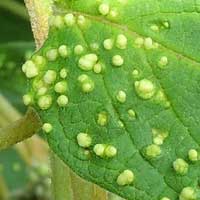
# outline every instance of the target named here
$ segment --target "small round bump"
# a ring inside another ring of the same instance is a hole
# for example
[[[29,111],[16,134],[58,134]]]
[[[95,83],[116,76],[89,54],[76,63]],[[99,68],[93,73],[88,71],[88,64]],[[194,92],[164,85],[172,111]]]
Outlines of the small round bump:
[[[124,123],[120,120],[118,121],[118,125],[120,128],[124,128],[125,127]]]
[[[44,82],[47,84],[51,84],[55,82],[57,75],[56,71],[52,70],[48,70],[45,74],[43,78]]]
[[[79,15],[77,19],[77,24],[80,26],[84,26],[86,23],[86,19],[83,15]]]
[[[152,81],[151,81],[147,79],[142,79],[144,80],[136,81],[135,84],[135,88],[138,95],[139,96],[144,99],[149,99],[153,97],[156,91],[155,86]]]
[[[135,39],[135,43],[136,47],[141,48],[144,44],[144,39],[141,37],[139,37]]]
[[[117,180],[117,184],[121,186],[129,185],[130,184],[134,181],[135,177],[133,172],[132,171],[127,169],[128,170],[124,170],[118,177]]]
[[[166,56],[162,56],[159,61],[158,63],[160,67],[163,67],[167,65],[168,63],[168,58]]]
[[[66,58],[68,55],[68,49],[66,45],[62,45],[58,48],[58,52],[62,58]]]
[[[56,83],[54,87],[55,92],[60,93],[61,94],[66,92],[67,90],[67,82],[65,81],[61,81],[57,83]]]
[[[78,81],[79,81],[83,92],[86,93],[92,92],[94,89],[94,85],[95,87],[94,81],[86,75],[84,74],[83,74],[78,77]]]
[[[78,81],[82,83],[83,82],[89,79],[89,76],[85,74],[83,74],[78,77]]]
[[[169,22],[168,21],[164,21],[166,22],[163,22],[163,26],[166,28],[169,28],[170,26]]]
[[[104,153],[106,157],[110,158],[116,156],[117,152],[117,150],[114,146],[110,145],[108,145],[105,149]]]
[[[97,156],[103,157],[104,155],[104,153],[106,146],[105,144],[96,144],[93,149],[93,150]]]
[[[99,62],[95,64],[93,70],[96,74],[98,74],[102,72],[102,64]]]
[[[27,94],[23,96],[23,101],[24,105],[28,106],[29,105],[32,103],[32,96],[29,94]]]
[[[148,37],[149,38],[145,38],[144,43],[144,47],[148,50],[153,48],[153,42],[152,38]]]
[[[116,18],[119,14],[116,8],[112,8],[112,10],[110,10],[109,14],[109,18],[113,18],[112,19]]]
[[[152,130],[153,138],[153,143],[157,145],[162,145],[165,139],[168,137],[169,133],[166,131],[161,130],[153,128]]]
[[[53,128],[52,124],[48,123],[44,123],[42,127],[43,131],[47,133],[50,133],[53,129]]]
[[[91,50],[96,51],[99,49],[99,44],[95,42],[93,43],[91,43],[90,46]]]
[[[88,93],[93,91],[94,89],[94,82],[90,79],[82,83],[82,90],[84,93]]]
[[[171,200],[171,199],[167,197],[163,197],[163,198],[160,199],[162,200]]]
[[[64,79],[66,78],[68,74],[68,70],[64,68],[63,67],[60,71],[60,77]]]
[[[136,118],[136,114],[134,110],[133,109],[129,109],[128,112],[128,116],[129,114],[130,119],[135,119]]]
[[[74,49],[74,53],[77,55],[81,55],[84,51],[84,47],[81,45],[76,45]]]
[[[67,13],[64,17],[64,21],[67,26],[69,26],[69,27],[74,25],[76,21],[76,20],[73,14],[69,13],[68,15]]]
[[[32,78],[36,77],[39,73],[37,66],[35,65],[33,61],[29,60],[30,61],[26,61],[26,63],[22,66],[22,70],[25,74],[27,78]]]
[[[147,157],[151,158],[155,158],[161,154],[161,150],[160,146],[156,145],[157,144],[153,144],[148,146],[147,145],[146,151],[147,152],[145,152]]]
[[[87,71],[88,71],[92,70],[98,59],[97,55],[95,54],[89,54],[82,56],[79,60],[79,66],[82,70]]]
[[[127,45],[127,39],[125,35],[121,34],[120,33],[117,37],[116,44],[117,48],[122,49],[126,49]]]
[[[56,28],[60,28],[63,27],[64,23],[63,17],[62,17],[58,15],[59,16],[54,16],[51,18],[50,19],[50,25],[56,27]]]
[[[188,171],[188,167],[189,169],[188,163],[184,160],[180,158],[176,159],[173,163],[173,167],[176,172],[181,175],[185,175]]]
[[[179,200],[197,200],[197,195],[195,190],[191,187],[187,187],[183,188],[179,196]]]
[[[48,90],[46,87],[42,87],[38,88],[37,94],[38,96],[42,96],[46,94]]]
[[[119,91],[116,97],[117,99],[120,103],[124,103],[126,100],[126,93],[125,92],[121,90],[122,91]]]
[[[139,71],[136,69],[134,69],[132,73],[132,74],[134,78],[138,78],[139,76]]]
[[[60,107],[64,107],[68,104],[68,100],[69,101],[67,96],[65,95],[60,95],[57,99],[57,103]]]
[[[46,110],[49,108],[50,108],[50,107],[52,104],[52,97],[49,95],[44,95],[46,96],[41,96],[38,100],[38,106],[41,108],[39,109]]]
[[[105,16],[105,15],[109,14],[110,8],[111,7],[107,4],[105,3],[101,3],[103,4],[100,4],[98,9],[100,14]]]
[[[98,118],[97,123],[101,126],[105,126],[108,122],[108,117],[106,112],[102,112],[98,114]]]
[[[155,25],[151,25],[151,27],[150,27],[152,31],[157,32],[159,31],[159,27],[158,26],[154,24]]]
[[[194,149],[190,149],[188,153],[189,160],[192,161],[197,161],[198,159],[198,152]]]
[[[56,49],[51,49],[46,52],[46,56],[49,61],[55,61],[57,59],[58,55],[58,50]]]
[[[92,143],[92,139],[90,135],[86,133],[79,133],[77,136],[77,141],[79,145],[80,146],[86,148],[90,147]]]
[[[113,48],[114,42],[113,40],[109,38],[110,39],[105,39],[103,43],[104,48],[107,50],[111,50]]]
[[[112,60],[112,64],[115,66],[119,67],[123,65],[124,63],[124,58],[123,60],[122,56],[118,55],[114,55],[116,56],[113,56]]]
[[[38,66],[40,65],[41,66],[45,64],[46,62],[45,58],[42,56],[37,55],[37,57],[36,55],[33,59],[35,64]]]

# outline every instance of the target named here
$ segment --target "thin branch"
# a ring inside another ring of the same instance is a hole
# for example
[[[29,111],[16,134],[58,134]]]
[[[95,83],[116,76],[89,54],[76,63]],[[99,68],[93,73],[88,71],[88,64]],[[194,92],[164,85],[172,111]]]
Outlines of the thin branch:
[[[53,200],[65,200],[63,199],[70,200],[74,200],[73,196],[73,192],[71,183],[70,170],[53,152],[50,153],[51,157],[51,165],[52,183],[52,194]]]
[[[0,150],[7,148],[32,136],[41,128],[41,121],[37,113],[33,108],[29,108],[25,116],[19,120],[8,126],[0,129]]]

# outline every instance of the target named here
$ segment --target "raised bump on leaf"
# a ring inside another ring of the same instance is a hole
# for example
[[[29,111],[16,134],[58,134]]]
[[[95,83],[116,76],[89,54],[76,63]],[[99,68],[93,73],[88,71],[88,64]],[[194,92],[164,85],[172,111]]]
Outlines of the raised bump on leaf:
[[[53,128],[52,124],[48,123],[44,123],[42,127],[43,131],[47,133],[50,133],[53,129]]]
[[[60,71],[60,77],[64,79],[66,78],[68,74],[68,70],[66,68],[62,68]]]
[[[65,95],[61,95],[57,98],[57,102],[60,107],[64,107],[68,104],[68,100],[69,101],[67,96]]]
[[[28,106],[29,105],[32,103],[33,99],[31,94],[25,94],[23,97],[23,101],[24,105]]]
[[[117,67],[119,67],[123,65],[124,64],[124,60],[121,55],[116,55],[112,57],[112,64]]]
[[[67,90],[67,82],[65,81],[61,81],[57,83],[56,83],[54,87],[55,92],[60,93],[61,94],[66,92]]]
[[[52,97],[49,95],[43,95],[45,96],[41,96],[38,100],[38,106],[43,110],[47,110],[49,107],[50,109],[50,107],[52,104]]]
[[[155,93],[156,89],[155,90],[155,86],[153,82],[147,79],[142,79],[144,80],[136,81],[135,84],[135,88],[137,93],[141,98],[145,99],[149,99],[153,97]]]
[[[198,152],[194,149],[190,149],[188,153],[188,156],[191,161],[197,161],[198,159]]]
[[[80,146],[86,148],[86,147],[90,147],[92,143],[92,139],[90,135],[86,133],[79,133],[77,136],[77,141],[79,145]]]
[[[56,71],[52,70],[48,70],[44,75],[43,79],[45,83],[50,84],[54,83],[54,82],[56,79],[57,75]]]
[[[197,196],[195,190],[191,187],[184,187],[179,196],[179,200],[196,200],[197,198]]]
[[[134,180],[135,178],[134,173],[130,170],[126,169],[128,170],[124,170],[118,177],[117,180],[117,184],[121,186],[127,185],[131,184]]]
[[[46,56],[49,61],[55,61],[57,59],[58,55],[58,50],[56,49],[51,49],[46,52]]]
[[[176,159],[173,163],[174,170],[179,174],[181,175],[185,175],[188,171],[189,166],[187,162],[184,160],[180,158]]]

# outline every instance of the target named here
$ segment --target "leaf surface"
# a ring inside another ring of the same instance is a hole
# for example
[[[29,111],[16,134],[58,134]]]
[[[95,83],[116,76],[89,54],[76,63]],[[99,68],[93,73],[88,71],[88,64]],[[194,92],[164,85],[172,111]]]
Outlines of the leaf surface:
[[[166,197],[172,200],[179,200],[199,199],[198,190],[200,172],[199,151],[200,139],[199,135],[200,125],[199,121],[200,113],[200,89],[199,85],[200,75],[200,39],[200,5],[200,1],[172,0],[107,0],[103,6],[100,1],[88,0],[86,4],[84,0],[58,1],[55,10],[55,16],[51,20],[52,26],[47,40],[42,48],[31,58],[38,71],[37,77],[32,70],[34,76],[29,83],[29,97],[32,97],[32,103],[39,112],[44,123],[50,123],[53,129],[47,135],[48,142],[53,151],[79,175],[129,200],[157,200]],[[110,158],[105,152],[106,148],[100,157],[94,148],[96,144],[103,144],[104,147],[109,145],[117,149],[116,155]],[[92,143],[85,148],[81,147],[77,140],[78,133],[85,133],[92,139]],[[129,169],[134,175],[134,180],[125,179],[125,185],[118,181],[120,174]],[[48,76],[51,84],[44,83],[47,70],[53,70],[58,76]],[[191,155],[187,156],[192,148],[197,154],[196,161],[192,161]],[[39,65],[35,61],[38,54],[44,58],[43,62]],[[188,188],[193,193],[187,198],[183,191]],[[63,67],[67,72],[67,77],[59,75]],[[48,92],[38,94],[39,89],[46,87]],[[64,99],[57,100],[61,94],[68,97],[68,102]],[[175,162],[179,158],[184,160],[186,165]],[[67,81],[67,90],[64,84],[56,84],[61,81]],[[67,56],[65,46],[59,50],[60,45],[67,45]],[[83,53],[80,48],[76,45],[82,45]],[[65,15],[73,12],[73,15]],[[60,106],[66,103],[64,107]]]

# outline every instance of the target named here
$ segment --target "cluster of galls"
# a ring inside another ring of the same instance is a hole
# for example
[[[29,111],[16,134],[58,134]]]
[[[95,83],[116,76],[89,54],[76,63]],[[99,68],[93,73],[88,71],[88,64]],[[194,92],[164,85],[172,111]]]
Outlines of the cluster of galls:
[[[62,45],[57,49],[51,49],[47,51],[45,57],[36,55],[37,56],[33,56],[32,60],[28,60],[22,67],[22,69],[25,74],[27,78],[31,79],[32,86],[32,90],[27,94],[23,96],[24,103],[25,105],[29,105],[34,104],[36,100],[38,105],[40,109],[44,110],[49,109],[53,102],[53,96],[56,95],[57,97],[57,104],[61,107],[65,107],[68,103],[67,91],[68,87],[66,77],[67,79],[67,72],[68,74],[67,68],[62,68],[59,72],[56,70],[52,69],[46,70],[46,67],[47,61],[55,61],[58,57],[59,56],[65,58],[68,56],[68,50],[66,45]],[[52,94],[52,89],[54,90],[55,94]]]
[[[51,49],[47,51],[45,57],[41,56],[34,56],[32,60],[27,61],[22,68],[23,71],[29,79],[33,79],[33,91],[32,91],[23,97],[25,105],[29,105],[34,103],[34,99],[37,99],[38,106],[43,110],[49,109],[53,102],[52,95],[47,93],[53,86],[55,94],[58,94],[57,103],[60,107],[65,107],[68,103],[67,89],[68,91],[67,79],[68,71],[65,67],[58,72],[55,70],[49,70],[45,71],[45,67],[48,61],[55,61],[59,56],[65,59],[68,55],[68,48],[66,45],[62,45],[57,49]],[[140,76],[139,70],[134,69],[132,73],[134,79],[137,79],[134,84],[135,91],[140,98],[147,100],[154,98],[157,101],[164,102],[166,107],[170,107],[170,104],[162,90],[158,90],[157,85],[151,80],[145,78],[138,80]],[[74,47],[74,54],[80,57],[78,63],[79,68],[84,72],[92,71],[97,74],[103,73],[106,68],[105,64],[100,59],[96,53],[85,53],[85,48],[79,44]],[[74,14],[70,13],[63,16],[54,16],[50,21],[50,25],[57,28],[61,28],[65,26],[70,27],[76,24],[82,27],[86,27],[89,23],[88,19],[82,15],[75,16]],[[168,132],[156,129],[152,129],[153,143],[145,148],[145,155],[150,159],[155,158],[161,154],[161,146],[166,138],[168,137]],[[127,48],[128,40],[124,34],[120,34],[115,38],[106,38],[103,42],[103,46],[105,50],[110,51],[115,47],[123,50]],[[109,159],[115,157],[117,154],[117,149],[114,145],[108,144],[95,144],[93,147],[93,152],[99,157]],[[78,82],[80,85],[82,92],[89,93],[95,89],[95,82],[86,74],[80,74],[77,78]],[[146,50],[151,50],[159,47],[158,43],[154,42],[150,37],[145,38],[141,37],[135,38],[135,48],[143,48]],[[123,186],[132,184],[135,178],[133,171],[127,169],[122,171],[117,178],[118,185]],[[86,149],[92,147],[92,136],[88,133],[82,132],[77,134],[77,142],[80,147]],[[181,175],[185,175],[188,171],[189,165],[185,160],[178,158],[173,163],[173,167],[176,172]],[[115,17],[119,14],[116,9],[111,9],[108,3],[101,3],[98,8],[100,15]],[[180,200],[197,200],[196,191],[190,187],[185,187],[182,191],[179,197]],[[118,54],[112,57],[111,60],[113,67],[122,67],[125,62],[124,58]],[[106,126],[108,122],[108,114],[103,111],[98,114],[97,123],[101,126]],[[126,92],[123,90],[119,90],[116,94],[116,100],[121,104],[126,102],[127,98]],[[188,151],[188,159],[193,162],[199,160],[198,152],[194,149]],[[161,56],[157,64],[162,69],[168,65],[168,58],[165,56]],[[51,123],[43,123],[43,129],[46,133],[50,133],[54,129]],[[133,109],[129,109],[128,114],[131,119],[136,119],[136,114]],[[97,42],[90,45],[90,49],[98,50],[99,46]],[[161,29],[156,25],[152,25],[150,29],[156,32]],[[169,28],[169,23],[165,22],[162,27]],[[127,0],[117,0],[121,3],[127,3]],[[171,200],[167,197],[164,197],[160,200]]]

